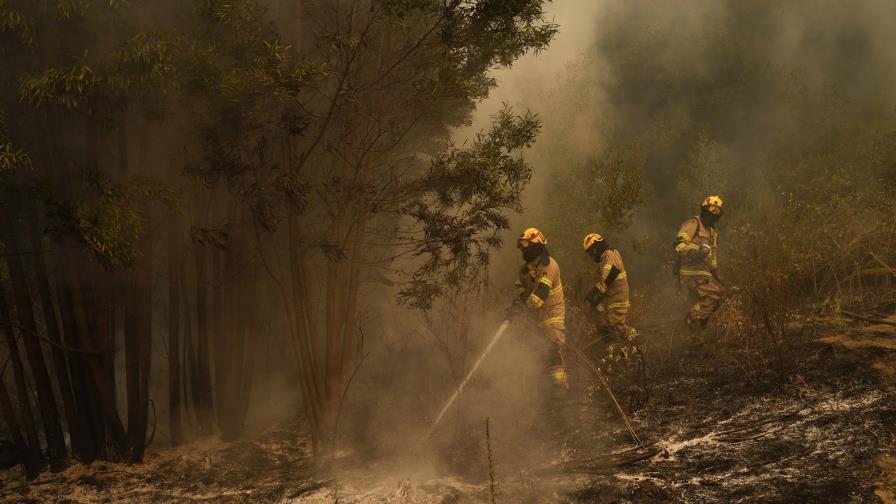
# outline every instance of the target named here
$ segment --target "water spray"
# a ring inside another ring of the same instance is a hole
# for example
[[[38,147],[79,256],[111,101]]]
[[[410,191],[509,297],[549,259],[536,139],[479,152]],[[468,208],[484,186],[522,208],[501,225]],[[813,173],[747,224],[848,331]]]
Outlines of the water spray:
[[[425,439],[428,439],[439,424],[447,412],[457,400],[465,387],[495,345],[507,330],[510,324],[510,320],[505,320],[494,335],[488,345],[469,371],[464,379],[444,406],[426,433]],[[602,372],[582,350],[571,344],[565,343],[566,347],[572,350],[597,377],[602,386],[613,402],[631,436],[640,447],[644,445],[635,431],[628,417],[619,403]]]
[[[491,350],[504,334],[510,325],[510,320],[505,320],[496,332],[482,354],[472,367],[454,393],[440,412],[427,432],[425,437],[427,440],[436,428],[446,413],[457,400],[459,396],[467,384]]]

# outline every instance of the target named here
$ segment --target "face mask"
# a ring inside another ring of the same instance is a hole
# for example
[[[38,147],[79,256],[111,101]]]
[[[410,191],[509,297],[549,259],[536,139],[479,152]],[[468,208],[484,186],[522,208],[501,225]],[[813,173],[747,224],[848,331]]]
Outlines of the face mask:
[[[709,210],[705,207],[701,209],[701,222],[708,227],[712,228],[717,223],[721,216],[721,214],[714,214],[708,211]]]
[[[540,257],[543,253],[544,249],[544,245],[540,244],[530,244],[529,246],[522,249],[522,256],[524,261],[528,263],[533,261]]]
[[[594,262],[599,264],[601,262],[601,258],[604,252],[610,248],[608,243],[606,241],[602,241],[597,243],[589,249],[591,255]]]

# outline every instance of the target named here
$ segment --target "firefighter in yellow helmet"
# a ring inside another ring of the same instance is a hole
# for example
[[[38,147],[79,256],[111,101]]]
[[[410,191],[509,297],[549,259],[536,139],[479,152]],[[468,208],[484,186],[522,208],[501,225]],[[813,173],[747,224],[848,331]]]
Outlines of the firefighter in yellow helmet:
[[[546,249],[547,241],[542,233],[537,228],[527,228],[517,240],[517,245],[521,252],[524,263],[519,272],[516,282],[516,299],[508,310],[509,318],[526,310],[536,317],[541,329],[553,344],[547,358],[549,372],[554,383],[566,390],[568,386],[566,367],[565,328],[565,304],[559,266]]]
[[[585,298],[589,306],[597,312],[597,323],[601,338],[606,342],[615,342],[625,345],[631,342],[635,332],[627,325],[627,315],[630,308],[629,289],[627,274],[621,255],[618,251],[610,246],[606,239],[599,234],[593,233],[586,236],[583,241],[583,247],[585,251],[599,267],[595,284],[587,294]]]
[[[691,332],[698,341],[702,330],[706,325],[710,317],[720,306],[725,290],[718,276],[718,261],[717,257],[718,237],[716,226],[723,213],[723,200],[718,196],[709,196],[703,202],[700,214],[685,221],[680,228],[674,244],[678,258],[676,268],[680,285],[686,288],[691,305],[686,321]]]

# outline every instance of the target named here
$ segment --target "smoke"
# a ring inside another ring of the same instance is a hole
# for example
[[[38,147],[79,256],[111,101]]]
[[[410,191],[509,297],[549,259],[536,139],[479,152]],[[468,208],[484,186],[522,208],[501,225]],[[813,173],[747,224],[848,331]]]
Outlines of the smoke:
[[[479,109],[474,129],[502,102],[540,114],[543,131],[529,156],[537,172],[524,197],[525,213],[514,221],[507,240],[527,226],[553,226],[544,230],[555,254],[571,267],[580,257],[576,246],[584,233],[608,228],[599,215],[594,215],[588,229],[563,229],[571,211],[588,196],[568,194],[568,182],[588,175],[581,167],[590,159],[604,159],[619,152],[635,152],[643,156],[641,204],[629,229],[613,237],[631,265],[651,274],[659,269],[662,253],[682,220],[696,213],[700,201],[708,194],[723,194],[728,206],[728,221],[735,221],[779,194],[782,176],[789,176],[787,160],[807,158],[813,152],[858,137],[857,130],[891,118],[896,99],[896,57],[892,50],[896,29],[896,4],[882,1],[854,3],[820,0],[785,3],[696,0],[685,2],[638,0],[630,2],[552,2],[551,9],[562,29],[556,42],[545,52],[523,58],[515,67],[495,73],[501,85]],[[504,265],[518,262],[511,247],[501,252],[492,276],[497,280],[511,274]]]
[[[468,354],[460,356],[434,343],[418,320],[403,320],[383,309],[381,317],[392,327],[370,339],[387,338],[375,345],[351,393],[345,431],[352,445],[403,450],[423,433],[462,375],[451,365],[469,365],[500,323],[500,309],[511,301],[514,276],[521,262],[512,240],[525,227],[538,226],[546,233],[552,254],[559,258],[566,286],[591,269],[579,247],[584,233],[607,228],[600,216],[562,214],[592,196],[563,193],[559,182],[588,184],[582,167],[588,160],[637,151],[640,156],[641,200],[630,227],[610,238],[624,254],[636,300],[647,292],[648,279],[659,274],[666,250],[682,220],[695,213],[706,194],[723,194],[728,208],[727,220],[744,220],[750,211],[773,200],[785,161],[853,136],[856,126],[889,118],[896,103],[896,56],[891,49],[896,35],[896,3],[809,1],[793,3],[698,0],[677,3],[652,0],[581,2],[565,0],[551,2],[548,10],[562,29],[551,47],[494,73],[500,85],[479,107],[470,126],[454,132],[457,144],[488,125],[490,117],[505,103],[540,114],[543,131],[528,156],[536,171],[524,197],[525,213],[513,217],[503,249],[495,253],[489,276],[491,292],[484,300],[465,301],[489,308],[461,315],[472,320],[463,344]],[[457,425],[474,426],[489,415],[499,442],[535,450],[539,443],[550,444],[549,436],[530,443],[543,418],[537,410],[551,399],[536,383],[542,365],[535,336],[515,329],[494,351],[444,427],[453,435]],[[633,309],[638,317],[650,306],[666,310],[673,295],[672,281],[650,291],[650,299]],[[385,397],[374,403],[358,397]],[[482,465],[469,469],[484,476]],[[470,443],[481,448],[482,438]],[[587,228],[572,225],[585,220]],[[500,455],[513,458],[513,450]]]

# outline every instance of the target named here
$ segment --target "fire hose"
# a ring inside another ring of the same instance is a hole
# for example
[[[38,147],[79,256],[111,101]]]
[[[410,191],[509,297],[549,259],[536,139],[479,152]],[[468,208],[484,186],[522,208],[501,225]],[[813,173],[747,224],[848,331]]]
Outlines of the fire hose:
[[[510,325],[511,320],[504,320],[485,349],[437,416],[427,432],[426,439],[428,439],[439,424],[447,412],[457,400],[464,389],[485,358],[505,333]],[[582,350],[569,343],[565,343],[566,347],[573,351],[576,356],[580,358],[587,368],[591,370],[597,377],[599,382],[612,400],[628,431],[632,437],[639,446],[644,445],[635,431],[631,423],[610,387],[608,382],[602,372]]]

